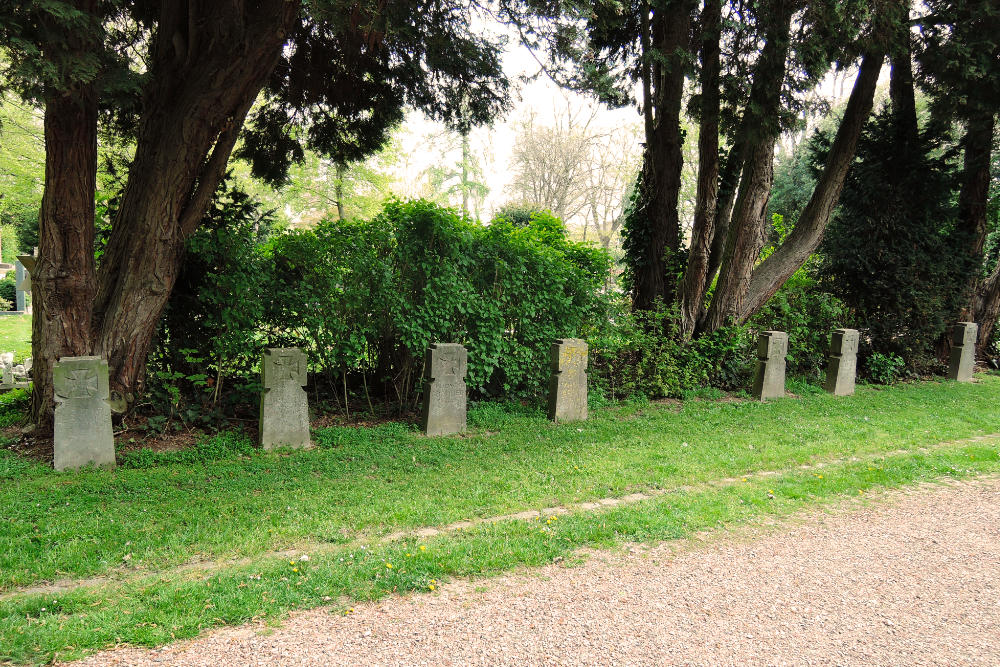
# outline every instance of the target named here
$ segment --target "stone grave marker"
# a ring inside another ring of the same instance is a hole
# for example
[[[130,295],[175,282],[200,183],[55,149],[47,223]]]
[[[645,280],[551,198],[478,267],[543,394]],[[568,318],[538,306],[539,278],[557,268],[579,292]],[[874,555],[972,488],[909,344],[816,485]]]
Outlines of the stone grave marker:
[[[305,448],[311,446],[307,394],[303,388],[307,383],[307,357],[300,348],[266,348],[262,356],[261,369],[263,390],[261,396],[259,430],[259,443],[263,449],[268,450],[280,447]]]
[[[758,343],[758,359],[752,394],[757,399],[762,401],[771,398],[780,398],[785,396],[785,374],[788,337],[786,332],[776,331],[765,331],[760,336]]]
[[[824,387],[827,392],[840,396],[852,395],[855,389],[857,354],[859,340],[859,331],[852,329],[835,329],[831,336],[830,353],[828,359],[827,375]]]
[[[54,469],[59,470],[74,469],[90,464],[113,467],[116,462],[110,407],[108,403],[109,391],[108,363],[99,356],[63,357],[53,367],[53,380],[55,404],[54,429]]]
[[[972,382],[975,364],[975,351],[978,334],[978,324],[973,322],[959,322],[955,327],[953,335],[953,345],[951,352],[948,378],[961,382]]]
[[[559,422],[586,420],[588,415],[588,390],[587,386],[588,346],[583,339],[557,339],[550,348],[551,375],[549,384],[548,413],[549,419]]]
[[[434,343],[427,348],[425,359],[425,372],[424,401],[422,415],[422,429],[427,435],[436,436],[464,432],[467,424],[467,395],[465,379],[467,371],[468,354],[463,345],[454,343]]]

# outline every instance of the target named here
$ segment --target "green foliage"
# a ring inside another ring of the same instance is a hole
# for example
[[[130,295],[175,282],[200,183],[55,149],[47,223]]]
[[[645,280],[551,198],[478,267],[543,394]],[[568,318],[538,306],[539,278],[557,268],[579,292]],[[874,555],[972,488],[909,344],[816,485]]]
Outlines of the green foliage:
[[[301,346],[310,356],[311,371],[330,389],[349,381],[356,388],[409,403],[419,391],[424,351],[432,341],[462,342],[469,348],[468,384],[474,395],[532,396],[540,394],[547,381],[549,347],[555,338],[586,335],[605,314],[604,282],[610,267],[605,251],[568,240],[563,223],[547,213],[536,213],[525,227],[500,218],[484,227],[453,211],[425,201],[391,201],[373,221],[325,219],[314,229],[277,234],[264,243],[254,232],[252,203],[241,198],[218,207],[218,225],[210,221],[188,245],[189,261],[171,303],[161,342],[159,373],[164,381],[182,384],[198,373],[234,375],[237,384],[251,389],[262,349],[267,346]],[[185,357],[206,359],[201,366],[188,363]]]
[[[865,359],[864,364],[865,374],[869,380],[875,383],[887,385],[892,384],[899,379],[905,367],[906,363],[902,357],[894,354],[884,354],[880,352],[873,352]]]
[[[5,310],[12,310],[13,306],[16,302],[16,278],[12,270],[4,278],[0,279],[0,300],[6,305],[0,309]]]
[[[790,374],[818,378],[825,369],[831,330],[849,325],[849,313],[841,300],[827,292],[811,274],[808,265],[795,273],[748,323],[753,329],[784,331],[788,333],[789,343],[787,369]]]
[[[623,302],[608,323],[590,337],[591,383],[609,398],[619,400],[641,395],[648,398],[678,397],[712,386],[729,390],[745,388],[751,376],[754,336],[749,327],[729,327],[682,344],[679,338],[675,312],[661,308],[650,311],[630,311]]]
[[[851,310],[858,329],[863,329],[873,351],[901,357],[909,366],[920,366],[931,357],[935,343],[960,310],[970,274],[977,269],[965,249],[967,245],[962,231],[955,226],[953,171],[944,157],[933,157],[935,145],[926,135],[913,145],[898,140],[890,109],[886,107],[869,122],[859,143],[856,162],[848,177],[839,204],[820,248],[821,260],[818,271],[823,287],[844,301]]]
[[[234,431],[226,431],[201,439],[192,447],[176,451],[154,451],[148,448],[123,453],[118,458],[118,465],[124,468],[137,469],[145,469],[172,464],[206,464],[218,461],[259,454],[260,450],[245,433]]]

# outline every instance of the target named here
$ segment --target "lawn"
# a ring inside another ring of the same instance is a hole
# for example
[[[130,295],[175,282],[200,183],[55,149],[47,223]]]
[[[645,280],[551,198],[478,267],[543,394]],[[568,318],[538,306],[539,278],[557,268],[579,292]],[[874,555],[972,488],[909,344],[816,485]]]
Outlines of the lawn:
[[[471,432],[465,437],[426,438],[400,423],[370,428],[329,428],[313,432],[317,447],[311,451],[264,453],[234,434],[208,437],[197,449],[170,454],[132,453],[121,458],[118,470],[59,474],[0,450],[0,597],[0,661],[35,662],[74,657],[119,642],[154,645],[195,634],[208,627],[285,614],[289,609],[378,597],[395,591],[426,590],[446,577],[490,574],[571,555],[578,548],[667,539],[916,481],[1000,471],[997,440],[940,444],[1000,431],[1000,376],[981,376],[977,384],[930,382],[885,388],[861,387],[854,397],[838,398],[819,393],[769,403],[690,401],[681,405],[636,403],[596,409],[587,423],[552,425],[535,410],[484,404],[470,411]],[[637,503],[598,510],[577,510],[552,521],[500,521],[426,539],[383,540],[391,533],[656,489],[664,493]],[[64,594],[38,594],[18,590],[47,580],[107,576]],[[216,561],[213,570],[190,569],[192,562]],[[799,467],[825,461],[821,473]],[[287,555],[309,553],[308,562]]]
[[[26,314],[20,315],[6,315],[0,316],[0,353],[14,352],[16,362],[20,362],[25,358],[31,356],[31,316]]]

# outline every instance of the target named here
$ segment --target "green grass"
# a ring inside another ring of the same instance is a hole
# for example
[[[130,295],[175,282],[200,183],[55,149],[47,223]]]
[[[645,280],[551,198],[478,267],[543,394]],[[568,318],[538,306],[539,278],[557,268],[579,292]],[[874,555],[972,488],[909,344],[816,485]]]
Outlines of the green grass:
[[[31,315],[6,315],[0,317],[0,353],[14,352],[16,362],[20,362],[25,358],[31,356]]]
[[[315,432],[315,451],[262,453],[232,435],[209,439],[196,450],[171,454],[132,454],[118,470],[59,474],[0,452],[0,591],[58,578],[110,574],[120,578],[126,560],[132,578],[60,595],[17,595],[0,603],[0,659],[29,662],[72,657],[119,642],[153,645],[196,634],[200,629],[322,604],[327,599],[373,599],[393,591],[427,590],[432,579],[499,572],[520,565],[537,565],[580,548],[679,537],[704,528],[778,514],[874,488],[938,478],[1000,471],[996,443],[958,444],[923,452],[921,446],[1000,431],[1000,377],[983,376],[977,385],[934,382],[879,389],[862,386],[854,397],[841,399],[819,394],[764,404],[691,401],[679,408],[639,403],[597,410],[589,422],[555,426],[531,410],[482,405],[469,413],[473,431],[468,437],[426,438],[397,423],[368,429],[331,428]],[[550,524],[508,521],[434,538],[423,552],[413,541],[383,544],[374,539],[393,531],[582,501],[652,488],[671,490],[653,499],[600,512],[571,514]],[[206,577],[163,569],[201,558],[249,560]],[[684,493],[672,489],[767,470],[782,471],[782,477]],[[854,456],[866,460],[828,465],[821,478],[796,468],[801,464]],[[310,562],[291,564],[268,553],[293,546],[312,553]]]

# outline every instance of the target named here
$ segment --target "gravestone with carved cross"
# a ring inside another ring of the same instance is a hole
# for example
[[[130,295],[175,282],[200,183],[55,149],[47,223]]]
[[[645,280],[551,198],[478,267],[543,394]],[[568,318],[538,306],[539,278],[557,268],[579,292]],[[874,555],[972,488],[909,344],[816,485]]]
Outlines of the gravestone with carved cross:
[[[786,332],[776,331],[766,331],[760,334],[758,342],[758,359],[752,394],[757,399],[763,401],[770,398],[780,398],[785,396],[785,390],[786,357],[788,348],[788,336]]]
[[[551,375],[549,384],[548,415],[550,419],[559,422],[585,420],[588,415],[588,393],[586,369],[588,365],[588,346],[581,338],[557,339],[550,348]]]
[[[303,448],[311,446],[310,438],[307,394],[303,388],[307,383],[307,359],[305,353],[298,348],[269,348],[264,351],[261,366],[263,391],[260,406],[259,441],[264,450],[280,447]]]
[[[827,392],[840,396],[852,395],[855,391],[857,354],[859,341],[859,331],[852,329],[835,329],[831,336],[830,352],[828,360],[827,375],[824,387]]]
[[[448,343],[434,343],[429,346],[425,354],[424,389],[424,400],[422,416],[422,429],[428,435],[444,435],[466,431],[467,401],[465,377],[467,372],[468,353],[462,344]]]
[[[973,322],[958,322],[955,327],[953,335],[953,346],[950,353],[949,378],[961,382],[971,382],[974,374],[976,344],[978,336],[978,324]]]
[[[115,451],[110,406],[108,402],[109,392],[108,364],[103,358],[95,356],[63,357],[53,367],[53,380],[55,404],[54,429],[54,469],[59,470],[74,469],[90,464],[101,466],[115,466]]]

